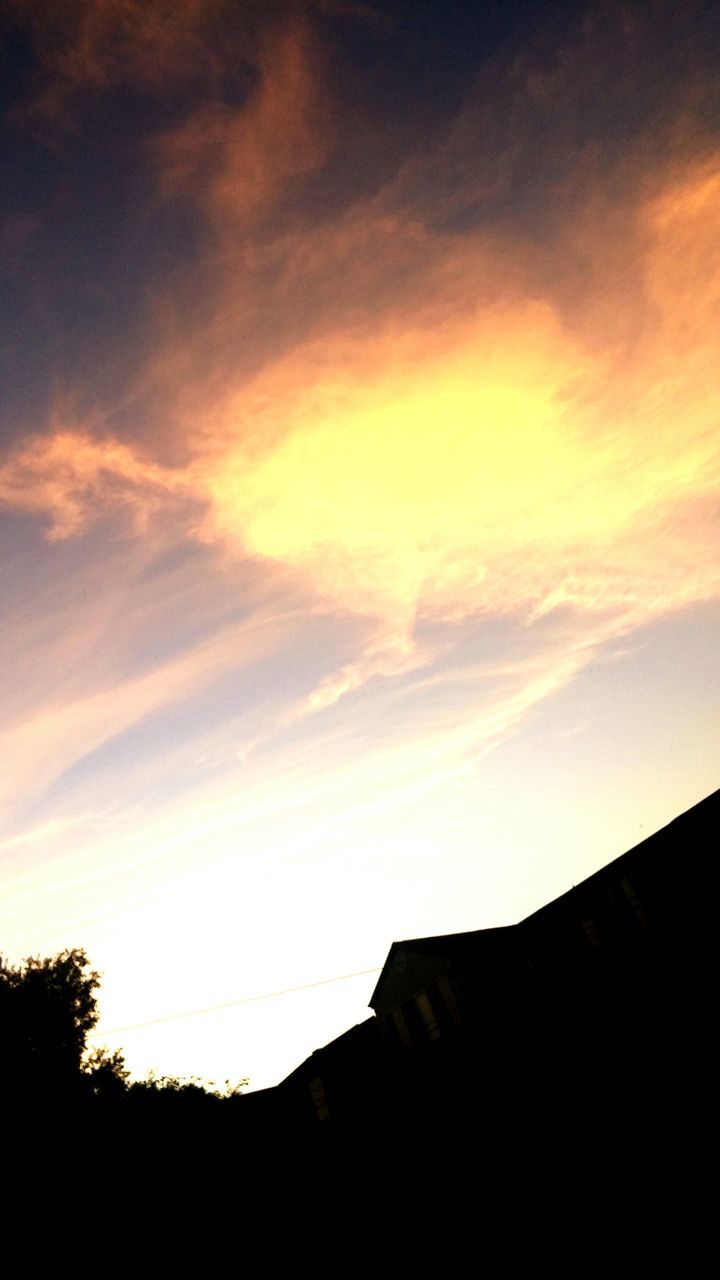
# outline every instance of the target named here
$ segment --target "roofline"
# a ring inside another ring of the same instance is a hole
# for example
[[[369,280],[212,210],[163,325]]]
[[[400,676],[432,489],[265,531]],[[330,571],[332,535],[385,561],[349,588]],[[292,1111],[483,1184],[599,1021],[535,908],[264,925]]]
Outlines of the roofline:
[[[602,876],[618,863],[636,853],[676,824],[681,822],[712,799],[720,800],[720,789],[716,789],[642,840],[588,876],[577,885],[573,885],[560,895],[539,907],[528,915],[511,924],[450,934],[394,941],[391,945],[379,977],[368,1003],[371,1009],[385,977],[386,970],[395,952],[402,947],[411,948],[434,942],[440,942],[445,939],[456,941],[462,938],[471,938],[479,934],[488,935],[504,933],[519,927],[570,895],[580,891],[597,878]]]
[[[420,948],[431,943],[439,943],[446,939],[454,940],[476,938],[481,935],[489,938],[494,935],[507,934],[517,927],[516,924],[493,926],[483,929],[464,931],[452,934],[438,935],[392,941],[380,974],[367,1006],[372,1008],[373,1001],[383,981],[386,969],[396,951],[400,948]]]

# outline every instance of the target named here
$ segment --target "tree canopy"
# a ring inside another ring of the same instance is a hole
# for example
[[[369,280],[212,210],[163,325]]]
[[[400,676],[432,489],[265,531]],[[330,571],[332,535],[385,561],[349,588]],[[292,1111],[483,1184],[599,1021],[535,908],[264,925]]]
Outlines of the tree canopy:
[[[97,992],[101,981],[83,949],[66,949],[51,958],[30,957],[15,966],[0,958],[0,1035],[3,1043],[0,1058],[0,1097],[7,1103],[54,1105],[79,1103],[178,1103],[227,1101],[239,1097],[243,1084],[227,1085],[222,1092],[197,1080],[149,1074],[145,1080],[131,1082],[122,1051],[88,1046],[87,1041],[98,1020]]]
[[[0,1023],[3,1029],[4,1048],[0,1069],[4,1096],[13,1095],[19,1100],[75,1100],[82,1096],[86,1084],[82,1064],[87,1036],[98,1020],[96,993],[100,980],[99,975],[90,968],[88,958],[81,949],[63,951],[53,958],[30,957],[16,967],[0,959]]]

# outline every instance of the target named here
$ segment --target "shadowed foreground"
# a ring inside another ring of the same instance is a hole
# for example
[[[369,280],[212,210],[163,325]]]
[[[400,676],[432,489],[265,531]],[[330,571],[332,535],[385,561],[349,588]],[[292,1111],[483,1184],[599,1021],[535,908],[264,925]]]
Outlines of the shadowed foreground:
[[[438,1204],[469,1202],[487,1219],[540,1215],[546,1227],[557,1215],[596,1219],[634,1216],[649,1247],[657,1248],[679,1215],[702,1214],[703,1194],[697,1172],[709,1122],[709,956],[703,871],[717,842],[720,792],[716,792],[673,823],[523,922],[506,928],[394,943],[372,998],[373,1016],[313,1054],[276,1088],[222,1099],[197,1089],[128,1088],[117,1063],[95,1062],[107,1077],[104,1085],[86,1074],[84,1095],[68,1085],[83,1040],[66,1032],[58,1061],[66,1064],[50,1087],[9,1090],[11,1065],[19,1063],[18,1028],[8,1021],[8,983],[5,987],[4,1107],[7,1126],[45,1149],[49,1143],[67,1164],[110,1160],[113,1174],[147,1208],[150,1193],[169,1202],[232,1205],[243,1194],[272,1214],[274,1205],[315,1205],[313,1212],[347,1215],[352,1204],[401,1205],[416,1218],[416,1230],[446,1231],[447,1221],[437,1222]],[[94,974],[78,994],[79,1027],[90,1025]]]

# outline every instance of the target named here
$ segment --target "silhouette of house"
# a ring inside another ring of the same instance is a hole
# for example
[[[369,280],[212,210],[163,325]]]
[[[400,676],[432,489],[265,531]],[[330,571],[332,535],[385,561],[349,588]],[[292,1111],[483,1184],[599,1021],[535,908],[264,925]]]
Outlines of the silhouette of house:
[[[394,1130],[408,1150],[414,1141],[437,1149],[453,1134],[489,1131],[512,1123],[526,1128],[545,1115],[569,1133],[592,1099],[594,1124],[613,1131],[619,1115],[633,1114],[636,1125],[650,1128],[662,1097],[665,1110],[700,1054],[700,1038],[707,1019],[707,935],[699,926],[698,884],[709,851],[719,846],[720,790],[558,898],[513,926],[393,942],[369,1003],[375,1015],[317,1051],[280,1086],[293,1092],[307,1120],[357,1150]]]
[[[300,1107],[307,1121],[323,1123],[330,1120],[348,1123],[361,1122],[365,1108],[364,1103],[372,1089],[372,1082],[384,1068],[386,1052],[381,1036],[378,1019],[370,1017],[321,1048],[316,1050],[283,1081],[282,1087],[295,1091],[300,1101]]]
[[[442,1037],[470,1020],[495,1018],[517,1000],[526,1013],[530,1002],[563,1004],[575,999],[579,985],[587,995],[611,989],[624,1000],[628,981],[642,981],[662,968],[673,972],[680,962],[679,944],[692,949],[697,915],[697,895],[690,868],[699,869],[708,849],[717,847],[720,830],[720,790],[558,898],[515,925],[393,943],[369,1003],[383,1025],[387,1042],[408,1046]]]

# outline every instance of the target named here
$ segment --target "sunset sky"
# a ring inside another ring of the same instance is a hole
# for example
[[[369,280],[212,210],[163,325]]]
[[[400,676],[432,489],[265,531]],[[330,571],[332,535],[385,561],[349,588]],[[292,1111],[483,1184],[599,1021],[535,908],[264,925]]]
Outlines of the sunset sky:
[[[124,1050],[129,1069],[274,1084],[314,1049],[361,1018],[392,940],[511,923],[567,889],[720,786],[720,6],[712,3],[524,3],[433,0],[5,0],[0,19],[3,179],[0,191],[0,535],[2,542],[0,641],[0,952],[11,960],[81,946],[102,974],[100,1042]],[[224,1003],[232,1007],[190,1018],[174,1016]]]

